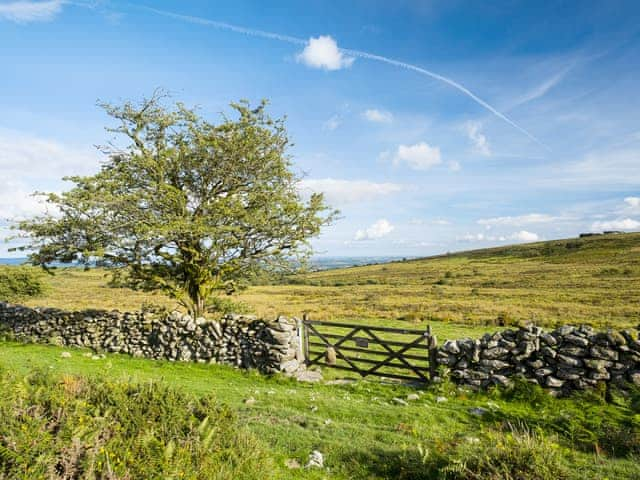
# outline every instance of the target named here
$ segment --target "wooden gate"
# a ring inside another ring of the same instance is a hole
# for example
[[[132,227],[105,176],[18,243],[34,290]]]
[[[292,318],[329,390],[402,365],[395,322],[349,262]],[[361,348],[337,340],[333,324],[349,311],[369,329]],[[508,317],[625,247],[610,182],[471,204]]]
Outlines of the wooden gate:
[[[427,382],[436,375],[436,353],[437,341],[429,326],[426,331],[309,320],[305,317],[302,322],[304,353],[307,366],[318,365],[355,372],[364,377],[370,375],[405,380]]]

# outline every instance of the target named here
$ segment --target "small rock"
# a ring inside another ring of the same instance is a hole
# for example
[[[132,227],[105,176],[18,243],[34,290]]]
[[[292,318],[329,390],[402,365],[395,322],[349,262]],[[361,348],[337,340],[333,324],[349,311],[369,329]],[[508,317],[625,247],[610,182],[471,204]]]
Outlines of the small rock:
[[[410,401],[415,401],[420,399],[419,395],[415,393],[410,393],[412,394],[407,395],[407,400]]]
[[[488,410],[481,407],[476,407],[471,409],[470,408],[469,413],[472,415],[483,417],[487,412],[488,414]]]
[[[244,404],[250,406],[255,404],[256,403],[256,399],[253,397],[248,397],[244,402]]]
[[[64,358],[71,358],[71,353],[67,351],[63,351],[62,353],[61,351],[61,357]]]
[[[286,459],[284,463],[287,468],[292,469],[296,469],[301,468],[301,466],[299,462],[295,459]]]
[[[298,381],[303,382],[308,382],[315,383],[321,381],[323,377],[322,376],[321,372],[317,371],[309,370],[299,370],[294,374],[294,378]]]
[[[394,402],[400,405],[406,406],[408,405],[407,401],[404,400],[400,398],[395,397],[391,400]]]
[[[436,399],[436,403],[440,403],[447,402],[448,400],[446,397],[442,396],[437,396]]]
[[[332,424],[332,420],[331,419],[327,419],[324,421],[324,425],[328,425]]]
[[[102,358],[98,355],[92,355],[91,358],[93,360],[99,360]]]
[[[305,468],[323,468],[324,464],[324,458],[322,453],[317,450],[315,450],[309,455],[309,459],[308,462],[305,466]]]

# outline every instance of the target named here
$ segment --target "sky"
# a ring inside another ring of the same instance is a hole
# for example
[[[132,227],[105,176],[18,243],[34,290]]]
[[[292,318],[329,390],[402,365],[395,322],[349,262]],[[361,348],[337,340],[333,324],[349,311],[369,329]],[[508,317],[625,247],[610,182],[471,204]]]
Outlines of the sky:
[[[105,127],[112,124],[97,101],[139,100],[161,87],[211,120],[219,119],[231,101],[269,99],[271,116],[286,117],[295,171],[302,176],[300,195],[324,191],[327,202],[341,211],[339,219],[312,242],[319,255],[344,256],[374,255],[423,256],[482,247],[569,237],[606,230],[640,231],[640,4],[636,1],[384,1],[380,0],[324,1],[130,1],[0,0],[0,239],[11,236],[10,225],[17,220],[41,213],[44,208],[32,191],[61,191],[71,186],[62,176],[96,172],[104,158],[96,147],[112,139]],[[0,241],[0,257],[24,254],[7,252],[16,242]]]

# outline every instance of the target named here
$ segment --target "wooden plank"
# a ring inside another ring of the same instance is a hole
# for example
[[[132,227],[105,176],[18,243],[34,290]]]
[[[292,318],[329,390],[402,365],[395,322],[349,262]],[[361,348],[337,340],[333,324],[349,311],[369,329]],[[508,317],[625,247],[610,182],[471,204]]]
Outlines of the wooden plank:
[[[403,347],[410,343],[414,342],[405,342],[390,340],[385,339],[381,341],[380,340],[370,339],[368,343],[373,343],[379,345],[386,344],[392,346],[396,346]],[[323,332],[322,336],[328,338],[336,339],[340,339],[344,338],[344,335],[324,333]],[[310,332],[310,336],[319,336],[312,332]],[[418,345],[417,345],[411,348],[422,348]],[[424,332],[421,332],[421,335],[424,335]],[[365,326],[361,328],[366,328]]]
[[[424,332],[421,333],[421,336],[409,344],[398,350],[394,350],[387,346],[387,344],[383,342],[372,332],[365,328],[362,330],[365,331],[375,339],[380,341],[382,346],[389,351],[389,361],[396,357],[400,361],[405,364],[407,368],[414,371],[420,377],[424,378],[421,372],[417,370],[407,361],[402,357],[403,353],[414,345],[421,341],[424,337]],[[376,371],[381,365],[375,366],[368,370],[369,375],[370,374]]]
[[[361,358],[348,357],[351,361],[355,362],[359,362],[376,365],[386,366],[399,369],[406,370],[413,370],[414,368],[418,370],[427,372],[429,367],[413,366],[412,368],[408,368],[406,365],[398,363],[394,363],[376,360],[371,359]]]
[[[312,320],[307,320],[306,323],[319,326],[326,326],[348,328],[356,328],[360,329],[364,327],[371,330],[386,332],[391,333],[405,334],[418,335],[424,335],[425,332],[421,330],[403,329],[388,327],[383,327],[353,324],[340,323],[336,322],[331,322]]]
[[[388,351],[365,349],[356,347],[352,347],[340,345],[339,349],[353,352],[364,353],[376,355],[381,356],[390,356]],[[403,358],[404,357],[408,359],[421,361],[428,362],[428,357],[409,354],[403,354]],[[309,347],[326,347],[327,345],[323,343],[315,342],[309,342]]]

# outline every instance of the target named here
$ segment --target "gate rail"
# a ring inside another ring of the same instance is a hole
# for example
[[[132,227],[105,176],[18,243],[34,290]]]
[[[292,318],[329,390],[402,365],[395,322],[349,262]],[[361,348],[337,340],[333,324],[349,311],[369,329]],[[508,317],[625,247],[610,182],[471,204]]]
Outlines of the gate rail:
[[[437,374],[436,368],[437,340],[429,325],[425,331],[421,330],[384,327],[313,320],[309,320],[305,315],[299,325],[300,334],[303,339],[303,350],[306,366],[317,365],[355,372],[363,377],[371,375],[411,381],[430,382]],[[395,339],[383,338],[383,334],[393,334]],[[370,344],[374,345],[381,349],[369,349]],[[407,341],[399,340],[403,336],[409,336]],[[392,371],[382,371],[383,367]],[[340,330],[349,330],[341,334]],[[338,364],[338,359],[344,363]]]

